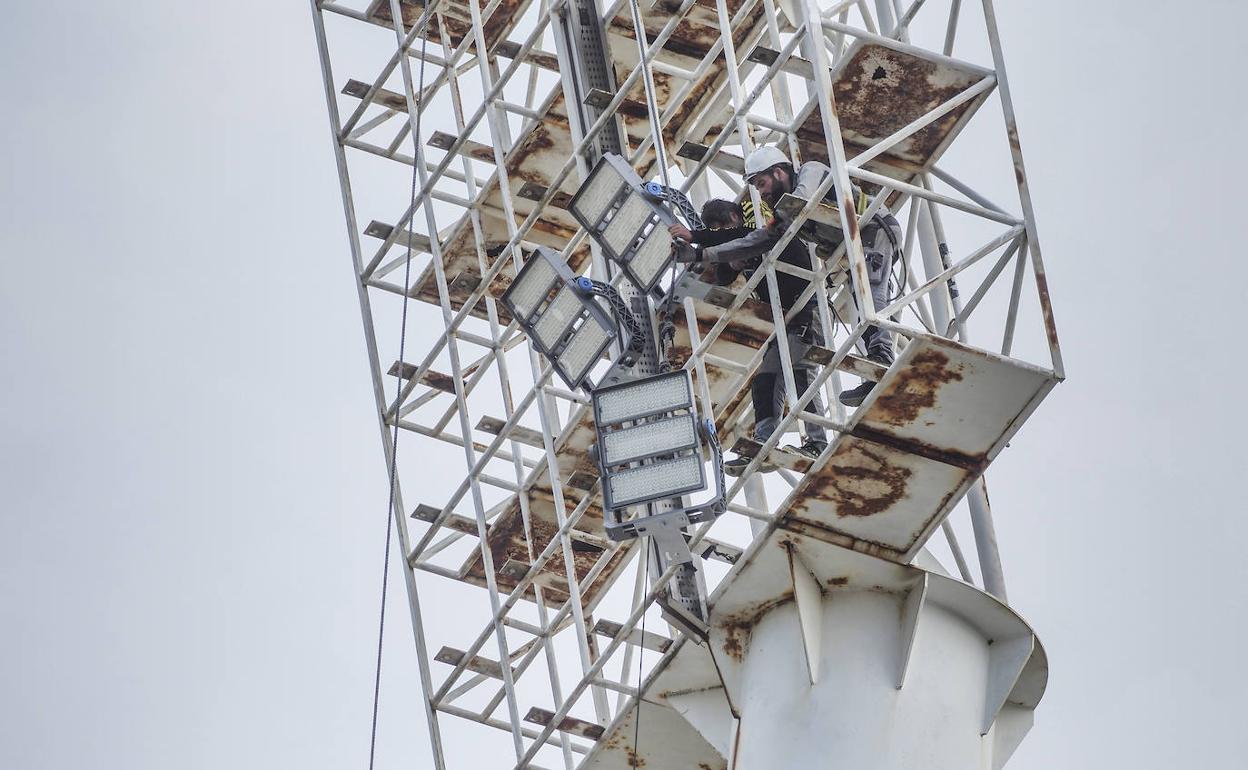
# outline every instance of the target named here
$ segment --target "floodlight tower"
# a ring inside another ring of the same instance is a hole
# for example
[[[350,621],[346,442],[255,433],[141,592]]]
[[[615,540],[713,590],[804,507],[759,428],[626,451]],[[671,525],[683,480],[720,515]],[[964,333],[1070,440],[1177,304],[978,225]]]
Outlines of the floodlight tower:
[[[992,2],[873,0],[310,0],[385,459],[395,472],[392,520],[401,554],[424,709],[423,744],[435,767],[613,768],[1000,768],[1027,732],[1047,679],[1047,660],[1035,634],[1008,601],[985,484],[986,470],[1064,374],[1032,202]],[[773,201],[779,242],[731,286],[712,285],[673,260],[668,224],[700,228],[696,210],[710,197],[761,203],[742,179],[744,157],[759,144],[777,144],[796,164],[825,163],[831,172],[811,196]],[[786,412],[772,437],[754,442],[750,384],[769,345],[792,332],[793,313],[755,297],[786,274],[806,280],[822,344],[779,348]],[[886,307],[873,311],[863,230],[886,207],[905,225]],[[816,459],[780,447],[800,423],[823,425],[835,438]],[[898,355],[889,367],[858,354],[870,326],[893,333]],[[878,382],[861,406],[846,411],[838,402],[842,375]],[[738,478],[724,479],[721,446],[752,459]],[[808,267],[776,259],[792,241],[807,245]],[[804,389],[792,377],[795,364],[820,367]],[[815,414],[817,393],[834,407]]]

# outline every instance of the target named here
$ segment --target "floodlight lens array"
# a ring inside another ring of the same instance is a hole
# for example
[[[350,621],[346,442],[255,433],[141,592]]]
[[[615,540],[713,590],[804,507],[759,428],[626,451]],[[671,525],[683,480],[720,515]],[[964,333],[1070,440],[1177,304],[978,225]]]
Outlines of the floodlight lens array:
[[[670,257],[671,251],[671,240],[669,235],[663,227],[656,225],[647,236],[629,263],[631,270],[644,285],[652,285],[660,276]]]
[[[553,283],[559,278],[555,268],[545,260],[535,256],[525,265],[520,274],[508,290],[506,295],[515,313],[526,319],[530,317],[547,297]]]
[[[605,347],[609,343],[611,336],[609,332],[591,319],[586,319],[572,337],[558,357],[558,364],[570,379],[579,382],[600,358]]]
[[[667,376],[651,378],[630,385],[614,387],[595,396],[598,424],[603,425],[618,423],[650,415],[691,407],[693,402],[691,389],[687,373],[681,371]]]
[[[617,257],[621,257],[631,248],[638,233],[646,222],[653,214],[651,207],[640,194],[634,193],[627,198],[603,231],[602,236],[604,243]]]
[[[701,490],[704,486],[703,468],[700,456],[693,454],[670,460],[623,470],[611,474],[607,479],[611,505],[618,508],[646,501],[678,496],[682,494]]]
[[[540,342],[549,349],[553,349],[572,323],[584,311],[581,303],[572,289],[565,284],[558,291],[534,326],[534,330]]]
[[[574,204],[576,211],[585,222],[598,223],[619,194],[626,183],[611,165],[605,163],[598,166],[587,183],[581,189]]]
[[[600,448],[606,465],[615,465],[662,454],[667,454],[696,447],[698,443],[697,431],[693,416],[687,414],[618,430],[605,435]]]

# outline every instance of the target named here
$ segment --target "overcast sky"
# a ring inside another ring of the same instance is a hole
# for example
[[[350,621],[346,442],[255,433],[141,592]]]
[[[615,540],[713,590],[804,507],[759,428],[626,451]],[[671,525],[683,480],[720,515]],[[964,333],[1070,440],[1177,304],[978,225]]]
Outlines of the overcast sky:
[[[11,3],[0,26],[0,68],[11,96],[2,122],[0,344],[0,768],[26,769],[360,767],[366,760],[386,484],[307,3]],[[1239,3],[1000,3],[1000,20],[1069,376],[992,469],[994,506],[1012,602],[1041,634],[1053,665],[1048,693],[1011,769],[1241,767],[1248,749],[1244,724],[1246,587],[1244,477],[1244,346],[1237,321],[1247,296],[1240,186],[1245,178],[1242,31],[1248,14]],[[424,767],[410,626],[396,621],[388,638],[380,767]]]

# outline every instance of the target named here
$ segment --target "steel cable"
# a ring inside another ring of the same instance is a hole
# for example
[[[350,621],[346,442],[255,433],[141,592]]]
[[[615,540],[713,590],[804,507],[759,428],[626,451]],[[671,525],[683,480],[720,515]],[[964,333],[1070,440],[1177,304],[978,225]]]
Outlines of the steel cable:
[[[397,457],[399,429],[398,412],[403,386],[403,377],[399,376],[396,383],[395,416],[390,447],[389,494],[386,517],[386,531],[376,657],[370,734],[369,769],[374,769],[379,705],[379,700],[390,555],[397,493]],[[417,34],[422,38],[418,85],[412,96],[417,100],[415,125],[412,135],[414,149],[410,199],[413,213],[416,207],[421,117],[423,113],[423,94],[427,43],[426,30],[433,6],[427,6],[418,23],[420,30]],[[408,225],[404,275],[404,281],[399,348],[400,368],[405,358],[405,349],[408,311],[410,296],[410,271],[413,253],[413,228]]]

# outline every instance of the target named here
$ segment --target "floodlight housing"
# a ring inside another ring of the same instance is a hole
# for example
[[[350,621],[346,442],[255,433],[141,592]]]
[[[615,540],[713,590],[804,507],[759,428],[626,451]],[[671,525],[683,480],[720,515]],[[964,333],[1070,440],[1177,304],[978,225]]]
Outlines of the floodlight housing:
[[[628,508],[659,501],[676,501],[676,510],[663,514],[678,516],[686,525],[709,519],[724,511],[724,486],[721,451],[712,421],[699,419],[689,371],[681,370],[598,388],[591,396],[597,439],[594,454],[602,480],[605,526],[608,536],[618,540],[636,536],[639,524],[648,517],[622,519]],[[708,483],[704,461],[708,454],[711,459],[716,497],[698,505],[685,505],[684,495],[707,490]]]
[[[622,156],[609,153],[602,156],[569,204],[569,209],[576,219],[599,244],[610,259],[622,268],[629,280],[647,293],[656,286],[665,270],[671,263],[671,238],[667,231],[668,226],[677,222],[673,214],[649,191],[645,183]]]
[[[584,291],[576,276],[559,253],[540,246],[521,269],[501,299],[534,346],[549,361],[557,375],[573,390],[583,387],[592,391],[591,371],[618,335],[616,322],[594,297]]]

